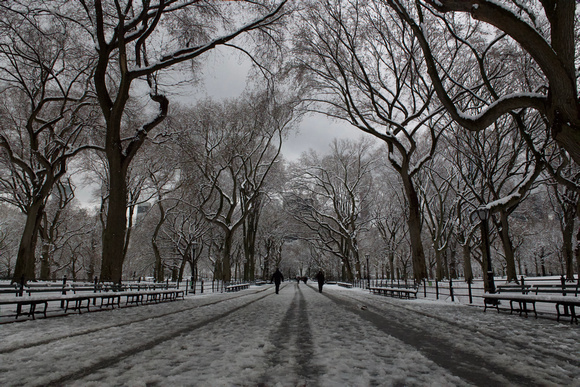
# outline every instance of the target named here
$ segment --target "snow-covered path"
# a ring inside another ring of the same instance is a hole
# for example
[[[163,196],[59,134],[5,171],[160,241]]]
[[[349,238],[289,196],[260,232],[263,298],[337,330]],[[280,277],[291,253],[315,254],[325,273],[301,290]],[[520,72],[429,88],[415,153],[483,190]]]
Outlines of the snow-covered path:
[[[285,283],[277,296],[270,285],[231,294],[218,294],[190,297],[184,301],[111,310],[4,325],[0,326],[0,385],[151,386],[175,385],[180,386],[350,386],[545,385],[580,386],[580,326],[541,319],[526,319],[504,313],[484,313],[480,308],[423,300],[402,300],[367,294],[363,291],[326,286],[322,295],[311,285]]]

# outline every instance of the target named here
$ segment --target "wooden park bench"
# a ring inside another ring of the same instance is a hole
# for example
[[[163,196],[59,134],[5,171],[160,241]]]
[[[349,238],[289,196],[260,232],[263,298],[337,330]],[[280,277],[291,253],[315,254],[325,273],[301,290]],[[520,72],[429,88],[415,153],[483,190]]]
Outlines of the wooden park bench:
[[[134,304],[136,305],[145,303],[171,301],[184,298],[185,291],[176,289],[166,290],[154,290],[139,292],[103,292],[99,293],[89,292],[64,295],[55,293],[51,294],[28,296],[0,298],[0,305],[16,305],[16,320],[19,316],[26,315],[35,319],[35,314],[43,314],[45,318],[49,302],[60,302],[65,313],[69,310],[76,310],[81,314],[81,310],[86,308],[89,313],[91,304],[95,307],[97,300],[100,300],[99,308],[113,307],[121,307],[121,299],[125,297],[125,305]],[[28,311],[23,311],[28,305]],[[41,309],[38,309],[39,306],[45,306]]]
[[[18,285],[14,284],[0,284],[0,294],[11,294],[15,296],[17,296],[19,291]]]
[[[171,289],[161,289],[159,290],[152,290],[137,292],[125,292],[120,294],[126,297],[126,305],[131,304],[141,304],[154,302],[155,303],[163,302],[168,301],[174,301],[178,299],[184,299],[185,294],[185,290]]]
[[[69,310],[78,310],[81,314],[81,309],[85,308],[90,312],[90,301],[96,296],[87,294],[83,295],[55,295],[32,296],[16,297],[4,298],[0,299],[0,305],[16,305],[16,318],[22,315],[26,315],[35,319],[35,314],[43,314],[45,318],[49,302],[61,302],[61,307],[64,309],[65,313]],[[39,305],[45,307],[41,310],[36,310]],[[24,307],[29,306],[27,313],[24,311]]]
[[[528,305],[531,306],[535,316],[537,319],[536,303],[549,303],[555,306],[557,314],[557,321],[559,321],[561,316],[571,316],[571,322],[578,322],[578,317],[575,312],[575,307],[580,306],[580,297],[578,297],[579,288],[579,284],[567,284],[563,285],[546,285],[516,286],[499,286],[496,293],[484,293],[484,313],[488,306],[494,306],[499,313],[499,305],[501,301],[509,301],[510,305],[510,314],[515,311],[519,312],[520,316],[524,313],[527,318],[529,312]],[[517,303],[517,307],[513,306]]]
[[[339,286],[347,288],[351,288],[353,287],[352,283],[344,282],[337,282],[336,284]]]
[[[242,284],[237,284],[227,285],[225,288],[226,292],[236,292],[244,289],[248,289],[249,287],[249,283],[240,283]]]
[[[403,298],[409,299],[413,297],[413,298],[417,298],[418,287],[412,286],[409,287],[405,285],[401,286],[391,285],[393,286],[387,286],[369,287],[368,290],[374,294],[379,294],[387,296]]]

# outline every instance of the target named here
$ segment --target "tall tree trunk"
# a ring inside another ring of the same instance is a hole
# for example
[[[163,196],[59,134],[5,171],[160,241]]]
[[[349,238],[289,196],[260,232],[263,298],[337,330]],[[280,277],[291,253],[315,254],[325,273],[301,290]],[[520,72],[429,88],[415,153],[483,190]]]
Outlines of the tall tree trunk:
[[[471,262],[471,246],[470,246],[468,241],[464,241],[466,242],[463,245],[463,253],[464,273],[465,282],[470,283],[473,281],[473,272]]]
[[[566,280],[573,281],[574,279],[574,252],[573,245],[574,223],[574,218],[570,219],[566,219],[567,217],[565,216],[565,223],[562,232],[563,243],[562,244],[562,254],[564,259],[565,265],[565,272]]]
[[[255,244],[259,219],[260,199],[257,199],[259,203],[254,203],[251,210],[246,217],[243,223],[243,241],[245,261],[243,277],[244,281],[254,281],[255,277]]]
[[[356,239],[353,239],[353,244],[356,248],[352,248],[352,255],[355,266],[356,269],[359,274],[359,279],[361,279],[361,267],[360,256],[357,245]],[[350,264],[349,265],[350,276],[352,276],[352,272]]]
[[[408,223],[411,246],[411,254],[415,283],[421,283],[424,278],[427,278],[427,270],[424,251],[422,243],[421,230],[421,221],[419,199],[411,177],[407,174],[403,173],[401,175],[405,192],[409,207],[409,215],[407,223]]]
[[[121,283],[124,258],[123,252],[125,243],[125,238],[127,222],[127,194],[126,179],[127,169],[123,162],[120,144],[116,150],[107,152],[107,157],[109,165],[109,179],[110,185],[105,227],[103,233],[102,265],[101,270],[101,281],[110,281],[116,283]]]
[[[354,275],[352,269],[352,267],[350,261],[347,257],[343,257],[342,261],[343,265],[342,264],[343,270],[343,276],[342,280],[345,280],[349,282],[353,282],[354,280]],[[360,261],[358,264],[360,268]]]
[[[41,250],[40,267],[40,280],[50,280],[51,271],[50,262],[51,264],[50,248],[50,244],[43,241]]]
[[[578,274],[578,281],[580,284],[580,243],[577,243],[575,252],[576,260],[576,271]],[[577,241],[580,241],[580,227],[576,236]]]
[[[160,212],[160,217],[158,222],[155,228],[151,239],[151,243],[155,258],[155,278],[156,282],[160,282],[164,281],[164,275],[163,264],[161,255],[160,250],[157,243],[157,239],[162,226],[166,219],[164,206],[162,200],[160,200],[157,202]]]
[[[497,228],[498,228],[500,237],[504,251],[505,258],[506,264],[506,277],[507,282],[518,282],[515,263],[515,254],[509,231],[509,216],[507,212],[502,210],[499,214],[500,215],[500,219],[499,223],[495,222]]]
[[[458,278],[457,267],[457,253],[456,249],[457,245],[455,242],[449,251],[450,252],[449,273],[449,278],[452,279],[456,279]]]
[[[155,261],[154,266],[154,276],[155,282],[163,282],[165,277],[164,273],[164,269],[161,254],[157,242],[155,238],[152,238],[151,243],[153,252],[154,252]]]
[[[230,230],[225,231],[223,244],[222,248],[221,265],[221,277],[220,279],[227,283],[231,281],[231,251],[233,243],[233,234]]]
[[[395,268],[394,263],[395,259],[395,255],[394,251],[391,250],[389,253],[389,279],[394,280],[395,278]]]
[[[435,251],[436,271],[436,279],[439,281],[443,280],[445,276],[445,271],[443,262],[442,258],[442,254],[440,250],[435,246]]]
[[[29,208],[28,207],[26,222],[22,235],[18,252],[17,259],[12,280],[13,283],[19,283],[23,277],[25,282],[37,279],[36,278],[35,269],[36,257],[35,253],[42,216],[44,212],[44,200],[35,200]]]

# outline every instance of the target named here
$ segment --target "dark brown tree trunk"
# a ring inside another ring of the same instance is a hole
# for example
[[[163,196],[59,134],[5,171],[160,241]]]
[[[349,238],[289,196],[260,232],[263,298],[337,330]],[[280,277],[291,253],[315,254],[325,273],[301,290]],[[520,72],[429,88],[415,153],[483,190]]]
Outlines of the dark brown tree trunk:
[[[506,265],[506,277],[507,282],[518,282],[515,263],[515,254],[509,230],[509,216],[507,212],[503,210],[499,212],[500,219],[496,226],[499,230],[500,239],[501,239],[505,257]]]
[[[450,256],[449,269],[449,278],[452,279],[456,279],[458,278],[457,265],[457,253],[456,249],[457,245],[456,243],[453,243],[453,245],[449,251]]]
[[[243,236],[245,260],[243,278],[246,281],[255,281],[255,243],[256,239],[261,207],[261,198],[259,195],[252,205],[243,223]]]
[[[50,244],[43,241],[41,252],[40,265],[40,280],[49,280],[51,273],[51,267]]]
[[[389,254],[389,270],[390,272],[389,279],[394,280],[395,278],[395,268],[394,263],[395,259],[395,255],[394,251],[390,251]]]
[[[574,223],[574,218],[568,220],[565,214],[564,223],[565,221],[564,227],[562,231],[563,244],[562,245],[562,254],[564,259],[565,265],[565,271],[566,280],[574,280],[574,252],[573,245]]]
[[[354,276],[351,265],[350,261],[347,257],[343,257],[342,261],[343,265],[343,276],[344,276],[343,280],[345,280],[349,282],[353,282],[354,280]],[[358,264],[359,268],[360,266],[360,261]]]
[[[435,247],[435,252],[436,272],[436,279],[439,281],[443,280],[445,276],[444,263],[443,265],[442,255],[441,251]]]
[[[402,173],[401,175],[405,192],[409,207],[409,215],[407,223],[408,223],[411,246],[411,254],[415,283],[421,283],[423,279],[427,278],[427,269],[421,235],[421,221],[420,208],[418,196],[411,177],[407,173]]]
[[[227,283],[231,281],[231,251],[233,243],[233,234],[229,230],[225,231],[223,244],[222,248],[221,263],[221,277],[220,279]]]
[[[464,277],[466,282],[471,283],[473,280],[473,272],[471,262],[471,247],[467,241],[463,244],[463,251],[464,273]]]
[[[22,235],[18,252],[17,259],[12,280],[13,283],[19,283],[23,277],[25,282],[37,280],[35,272],[36,266],[36,255],[35,253],[42,216],[44,212],[44,200],[37,200],[30,206],[27,212],[27,216],[25,226]]]
[[[155,259],[155,270],[154,270],[156,282],[160,282],[164,281],[164,277],[163,264],[161,255],[160,250],[157,243],[157,239],[162,226],[166,219],[165,215],[165,211],[162,200],[159,200],[158,205],[160,212],[160,218],[154,230],[151,240],[152,248],[154,253]]]
[[[576,263],[576,271],[578,274],[578,281],[580,284],[580,243],[577,243],[575,251]],[[579,241],[580,241],[580,227],[576,235],[576,240]]]
[[[109,164],[109,179],[110,187],[108,201],[108,210],[106,216],[106,223],[103,232],[103,242],[101,276],[101,281],[110,281],[116,283],[121,283],[124,258],[123,252],[125,245],[125,238],[127,222],[127,195],[126,178],[127,168],[123,164],[120,143],[118,147],[112,146],[108,147],[107,157]]]
[[[353,258],[355,266],[356,269],[359,274],[359,279],[361,279],[362,278],[360,274],[361,274],[361,267],[360,256],[358,252],[358,250],[353,250]],[[353,278],[352,270],[350,264],[349,267],[350,274],[349,275],[347,270],[347,276],[348,274],[350,278]],[[347,261],[349,259],[348,255],[347,257]]]

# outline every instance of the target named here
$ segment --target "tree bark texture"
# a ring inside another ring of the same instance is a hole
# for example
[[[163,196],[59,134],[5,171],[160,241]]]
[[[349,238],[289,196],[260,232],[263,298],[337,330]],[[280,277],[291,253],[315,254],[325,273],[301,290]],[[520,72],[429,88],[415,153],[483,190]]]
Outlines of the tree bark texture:
[[[42,216],[44,212],[44,200],[37,200],[32,203],[27,212],[27,216],[19,247],[18,253],[12,280],[12,283],[19,283],[23,277],[25,282],[36,280],[36,255],[35,253]]]
[[[505,257],[507,282],[518,282],[515,263],[515,253],[511,239],[510,233],[509,222],[509,214],[505,210],[499,211],[499,222],[494,222],[499,232],[498,233],[502,242]]]
[[[421,219],[419,199],[411,177],[405,173],[401,173],[403,184],[409,207],[408,225],[411,247],[411,254],[413,269],[413,273],[416,283],[421,283],[423,279],[428,277],[425,257],[421,234]]]

